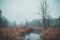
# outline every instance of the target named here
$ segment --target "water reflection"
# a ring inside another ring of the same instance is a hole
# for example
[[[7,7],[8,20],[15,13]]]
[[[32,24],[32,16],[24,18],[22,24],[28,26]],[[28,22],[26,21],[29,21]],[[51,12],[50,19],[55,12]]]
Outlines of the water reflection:
[[[40,40],[40,35],[39,34],[31,33],[30,34],[25,36],[25,40]]]

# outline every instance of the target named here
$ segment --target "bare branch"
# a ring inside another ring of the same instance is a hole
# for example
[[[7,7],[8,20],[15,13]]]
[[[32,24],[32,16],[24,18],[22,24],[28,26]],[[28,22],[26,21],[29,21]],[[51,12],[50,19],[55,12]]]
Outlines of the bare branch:
[[[37,13],[38,15],[42,15],[43,14]]]

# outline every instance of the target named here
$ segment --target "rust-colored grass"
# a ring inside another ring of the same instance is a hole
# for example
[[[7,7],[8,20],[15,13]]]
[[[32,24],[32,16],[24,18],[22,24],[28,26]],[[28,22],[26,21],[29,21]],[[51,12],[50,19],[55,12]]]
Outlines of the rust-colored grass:
[[[27,27],[9,27],[7,28],[0,28],[0,40],[22,40],[22,37],[26,35],[27,34],[28,34],[33,30],[31,28]]]
[[[41,35],[42,39],[43,40],[60,40],[60,28],[48,28],[44,30]]]

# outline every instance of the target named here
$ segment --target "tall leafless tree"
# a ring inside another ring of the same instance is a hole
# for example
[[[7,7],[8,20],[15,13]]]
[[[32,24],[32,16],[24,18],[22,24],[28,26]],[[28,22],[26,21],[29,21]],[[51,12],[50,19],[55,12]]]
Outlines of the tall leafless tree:
[[[48,6],[46,1],[43,1],[43,2],[40,8],[42,9],[40,9],[38,14],[41,15],[42,15],[43,21],[43,25],[45,29],[46,27],[46,19],[48,12],[47,14],[48,10],[47,12]],[[40,14],[40,12],[41,12],[41,13]]]

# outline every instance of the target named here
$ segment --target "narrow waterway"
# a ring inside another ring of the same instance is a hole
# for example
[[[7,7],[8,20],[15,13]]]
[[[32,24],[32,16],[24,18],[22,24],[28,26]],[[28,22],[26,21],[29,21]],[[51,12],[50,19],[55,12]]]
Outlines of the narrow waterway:
[[[40,38],[40,34],[33,33],[29,33],[31,34],[26,35],[24,40],[42,40]]]

